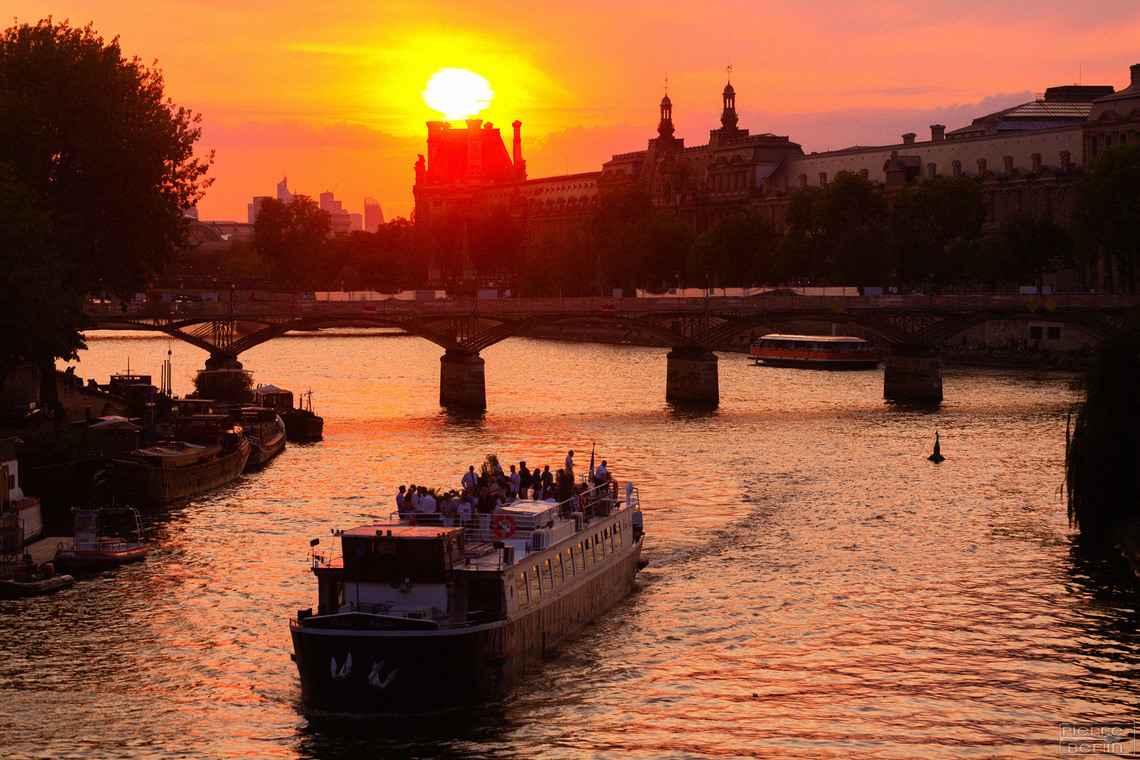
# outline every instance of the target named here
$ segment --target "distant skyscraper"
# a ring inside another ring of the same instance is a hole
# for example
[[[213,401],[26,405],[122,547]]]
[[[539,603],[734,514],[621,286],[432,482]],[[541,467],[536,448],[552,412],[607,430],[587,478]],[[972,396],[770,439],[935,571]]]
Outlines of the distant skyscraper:
[[[379,202],[375,198],[366,197],[364,200],[364,230],[368,232],[376,232],[384,223],[384,216]]]
[[[287,177],[283,177],[282,181],[277,184],[276,195],[277,199],[285,203],[289,203],[292,199],[292,195],[287,187]]]
[[[330,214],[331,228],[334,235],[345,234],[353,230],[352,215],[345,211],[341,202],[335,199],[332,192],[324,192],[319,195],[320,208]]]
[[[248,219],[248,224],[253,224],[260,210],[262,203],[270,197],[266,196],[255,196],[250,204],[247,205]]]

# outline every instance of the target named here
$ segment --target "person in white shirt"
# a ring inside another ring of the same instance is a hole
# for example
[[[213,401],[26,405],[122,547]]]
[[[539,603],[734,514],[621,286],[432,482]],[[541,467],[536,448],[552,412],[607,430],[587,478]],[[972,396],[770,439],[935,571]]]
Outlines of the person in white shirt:
[[[470,465],[468,471],[463,476],[461,480],[461,484],[464,489],[474,490],[477,486],[478,480],[475,470],[474,465]]]
[[[419,486],[419,503],[417,507],[418,511],[424,514],[434,514],[436,511],[436,500],[429,494],[424,486]]]
[[[573,450],[569,450],[565,460],[564,466],[565,472],[573,478],[573,458],[574,452]]]
[[[594,475],[595,484],[601,484],[607,480],[608,474],[606,467],[607,461],[603,459],[596,469]]]
[[[510,496],[517,498],[519,495],[519,491],[521,480],[520,474],[516,471],[516,467],[512,464],[510,467],[510,473],[508,477],[508,488]]]

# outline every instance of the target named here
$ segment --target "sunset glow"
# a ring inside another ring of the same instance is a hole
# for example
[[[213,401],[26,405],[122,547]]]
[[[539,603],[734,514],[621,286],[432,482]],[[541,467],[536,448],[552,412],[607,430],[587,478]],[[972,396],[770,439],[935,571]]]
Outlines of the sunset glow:
[[[431,108],[439,112],[448,120],[457,120],[471,117],[488,107],[495,94],[487,80],[480,75],[467,69],[444,68],[435,72],[428,81],[422,95],[424,102]]]
[[[13,0],[6,18],[23,23],[50,16],[82,27],[88,23],[107,40],[117,36],[124,53],[160,67],[170,99],[203,115],[201,152],[215,151],[214,183],[198,208],[202,219],[243,221],[252,196],[270,194],[284,175],[294,190],[315,196],[334,189],[349,211],[361,213],[365,196],[378,198],[388,219],[411,212],[416,154],[425,152],[426,121],[472,115],[503,126],[520,120],[528,177],[595,171],[614,154],[645,149],[656,128],[667,77],[677,136],[699,146],[719,124],[720,94],[731,62],[741,128],[789,136],[807,152],[898,142],[903,132],[925,133],[934,122],[953,130],[982,115],[1031,100],[1048,87],[1075,83],[1126,86],[1129,65],[1140,62],[1140,6],[1130,1],[1106,0],[1094,15],[1078,4],[1047,4],[1033,17],[1031,34],[1016,24],[1003,4],[967,0],[950,7],[932,0],[857,4],[826,0],[820,5],[723,3],[669,0],[648,11],[643,5],[598,2],[529,4],[492,0],[478,5],[445,0],[400,5],[337,0],[319,7],[290,0],[273,5],[205,2],[186,14],[178,4],[100,0]],[[449,69],[479,72],[487,91],[460,91],[474,106],[424,100],[432,74]]]

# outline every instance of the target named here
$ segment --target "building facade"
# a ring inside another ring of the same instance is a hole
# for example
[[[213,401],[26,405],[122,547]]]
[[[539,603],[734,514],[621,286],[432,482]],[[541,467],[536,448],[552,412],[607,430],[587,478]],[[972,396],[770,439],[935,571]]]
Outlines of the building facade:
[[[987,206],[987,224],[994,228],[1012,213],[1031,213],[1063,222],[1067,217],[1075,168],[1088,164],[1102,150],[1135,142],[1140,131],[1140,64],[1132,67],[1130,85],[1117,93],[1112,86],[1069,86],[1049,88],[1042,98],[977,118],[970,125],[948,132],[943,124],[930,125],[929,139],[919,140],[913,131],[902,135],[900,143],[806,154],[790,137],[767,133],[753,134],[739,126],[732,83],[723,88],[721,126],[710,131],[707,144],[691,146],[675,135],[670,97],[662,99],[657,133],[644,150],[614,155],[599,171],[528,180],[521,149],[520,122],[514,122],[513,150],[509,155],[497,129],[476,119],[466,121],[467,129],[453,129],[445,122],[428,122],[428,155],[416,162],[415,219],[425,220],[441,214],[506,209],[523,224],[531,243],[556,242],[580,231],[604,192],[638,183],[647,188],[654,205],[685,219],[698,233],[726,215],[755,210],[782,226],[791,193],[809,186],[825,187],[840,172],[858,173],[877,185],[889,199],[926,178],[967,176],[979,184]]]

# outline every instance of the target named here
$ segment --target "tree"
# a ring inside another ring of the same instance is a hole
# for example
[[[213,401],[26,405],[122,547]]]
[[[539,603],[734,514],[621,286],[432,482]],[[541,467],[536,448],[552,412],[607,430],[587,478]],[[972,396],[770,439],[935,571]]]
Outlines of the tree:
[[[55,336],[43,348],[55,357],[40,357],[46,402],[55,399],[54,358],[67,358],[80,344],[81,314],[73,304],[91,294],[111,294],[123,299],[143,288],[183,244],[187,223],[181,211],[198,202],[209,182],[206,174],[213,155],[196,159],[193,148],[199,137],[198,116],[164,98],[162,74],[122,55],[117,38],[107,43],[89,27],[77,29],[48,20],[10,27],[0,35],[0,161],[10,165],[10,182],[28,189],[31,199],[9,207],[42,232],[44,248],[58,258],[49,268],[56,272],[58,296],[40,305],[49,311],[24,312],[19,328],[25,332],[46,330]],[[22,236],[23,252],[10,255],[28,256],[35,237]]]
[[[1081,174],[1074,188],[1074,204],[1072,216],[1072,226],[1082,264],[1089,268],[1095,267],[1100,260],[1114,269],[1130,292],[1135,292],[1137,283],[1137,268],[1140,264],[1140,146],[1134,143],[1102,152],[1092,163],[1088,171]]]
[[[316,281],[334,274],[324,271],[324,252],[331,230],[331,216],[309,196],[295,194],[288,203],[275,199],[264,199],[254,223],[254,248],[263,259],[274,267],[281,277],[292,283]]]
[[[775,260],[774,254],[778,237],[775,225],[769,220],[753,212],[742,212],[721,219],[697,238],[691,249],[690,271],[694,274],[709,272],[723,285],[747,285],[754,282],[771,282]]]
[[[110,293],[125,298],[143,288],[183,243],[187,223],[181,211],[199,201],[210,181],[205,176],[212,158],[195,159],[194,146],[200,135],[199,116],[164,99],[162,74],[122,55],[117,38],[106,44],[90,27],[75,29],[49,20],[7,28],[0,40],[0,157],[14,167],[16,179],[31,188],[41,209],[51,216],[50,245],[69,263],[75,286],[88,294]]]
[[[1034,282],[1040,291],[1043,283],[1042,272],[1048,264],[1067,265],[1072,261],[1072,239],[1065,228],[1048,218],[1040,218],[1031,214],[1013,214],[1003,221],[989,248],[989,254],[977,273],[979,278],[1002,284]]]
[[[46,212],[36,208],[34,195],[26,185],[16,182],[11,166],[0,162],[0,251],[4,251],[4,262],[0,269],[0,289],[5,295],[0,301],[0,391],[6,377],[22,362],[51,365],[56,358],[71,359],[84,345],[81,334],[74,327],[82,317],[82,299],[74,288],[68,287],[69,269],[48,243],[49,218]]]
[[[980,238],[985,218],[985,205],[980,190],[969,177],[924,179],[917,188],[904,191],[894,201],[888,220],[894,244],[894,262],[898,278],[905,284],[918,285],[928,281],[933,287],[963,281],[971,252]]]

